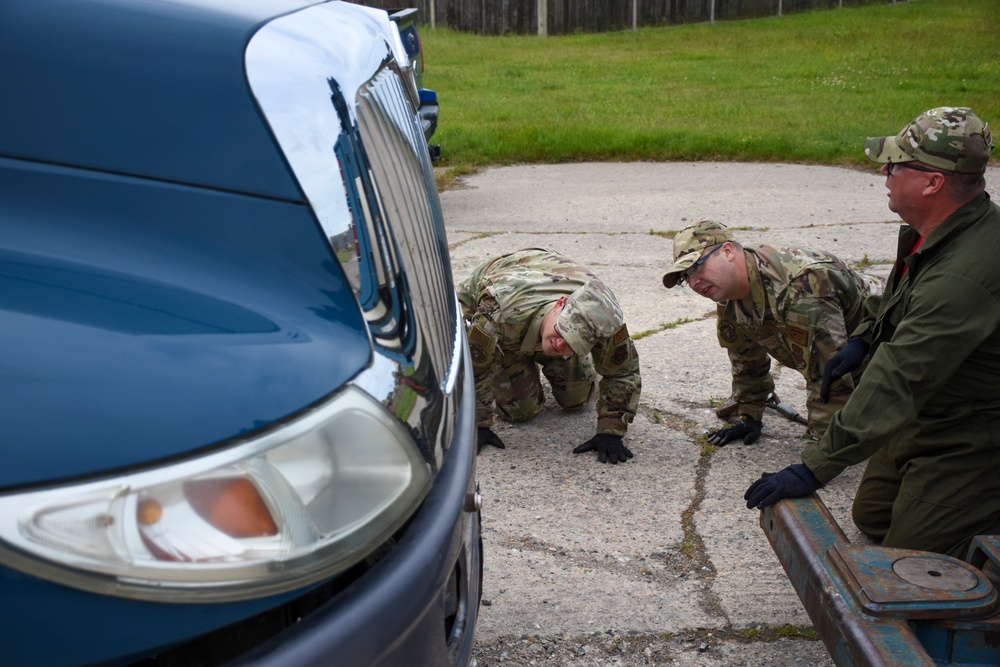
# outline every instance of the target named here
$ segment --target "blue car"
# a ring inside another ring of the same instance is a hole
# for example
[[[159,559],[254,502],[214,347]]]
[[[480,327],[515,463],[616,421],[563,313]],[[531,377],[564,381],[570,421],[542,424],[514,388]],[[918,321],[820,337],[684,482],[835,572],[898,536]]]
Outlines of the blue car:
[[[439,106],[435,90],[423,88],[423,82],[424,62],[422,45],[416,23],[418,12],[416,8],[386,10],[389,14],[390,19],[396,24],[401,43],[401,48],[408,58],[412,69],[418,90],[419,100],[418,114],[425,137],[429,142],[436,130],[439,113]],[[440,156],[440,145],[428,145],[429,151],[433,161]]]
[[[0,6],[0,433],[0,663],[7,667],[75,665],[468,665],[480,596],[482,567],[472,376],[434,178],[419,115],[420,95],[396,27],[384,12],[347,3],[294,0],[5,0]]]

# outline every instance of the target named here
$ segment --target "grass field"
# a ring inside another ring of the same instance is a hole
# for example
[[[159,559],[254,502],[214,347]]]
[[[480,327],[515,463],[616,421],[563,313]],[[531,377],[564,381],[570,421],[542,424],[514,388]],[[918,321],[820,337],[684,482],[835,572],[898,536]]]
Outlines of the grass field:
[[[758,20],[660,27],[604,34],[578,34],[558,37],[516,36],[486,37],[423,26],[427,87],[436,89],[441,103],[440,127],[432,142],[442,145],[442,159],[436,164],[455,176],[488,165],[542,162],[674,160],[776,161],[852,165],[865,163],[860,147],[865,136],[894,133],[924,109],[943,105],[970,106],[984,119],[1000,126],[1000,0],[910,0],[904,3],[826,10]]]

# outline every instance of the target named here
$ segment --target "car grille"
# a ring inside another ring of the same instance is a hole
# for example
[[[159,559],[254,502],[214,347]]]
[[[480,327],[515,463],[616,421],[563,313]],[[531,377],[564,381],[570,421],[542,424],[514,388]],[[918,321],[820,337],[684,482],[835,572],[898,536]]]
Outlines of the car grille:
[[[421,368],[428,361],[442,384],[448,384],[457,363],[457,310],[443,222],[434,183],[428,181],[433,173],[425,141],[401,81],[402,75],[391,65],[384,68],[359,91],[357,102],[358,131],[373,178],[381,190],[376,193],[379,207],[382,273],[389,278],[381,288],[384,300],[401,304],[398,318],[390,318],[391,326],[377,329],[377,340],[391,350],[402,344],[405,353],[413,355],[414,366]]]

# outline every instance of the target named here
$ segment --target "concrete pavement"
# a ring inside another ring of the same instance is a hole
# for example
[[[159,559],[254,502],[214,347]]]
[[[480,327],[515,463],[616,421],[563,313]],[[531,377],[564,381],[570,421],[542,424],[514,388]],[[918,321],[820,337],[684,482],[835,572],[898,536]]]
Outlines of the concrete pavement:
[[[594,454],[574,455],[571,449],[594,434],[594,405],[575,412],[560,410],[552,400],[534,421],[516,427],[497,421],[496,430],[508,448],[485,450],[479,458],[486,566],[476,650],[479,665],[544,665],[827,666],[833,665],[758,525],[759,512],[747,510],[741,495],[763,470],[776,470],[798,461],[804,428],[767,411],[763,437],[753,446],[734,444],[712,451],[704,446],[704,434],[723,425],[711,408],[730,395],[730,368],[715,338],[714,304],[686,289],[664,290],[660,279],[671,258],[671,233],[704,218],[729,224],[741,242],[814,247],[829,250],[864,271],[885,277],[895,252],[897,217],[887,209],[883,177],[875,171],[783,164],[681,163],[603,163],[493,168],[469,177],[441,195],[456,281],[462,279],[485,257],[529,246],[550,246],[591,267],[617,295],[639,352],[643,381],[639,412],[625,440],[636,457],[624,465],[601,465]],[[819,492],[852,541],[863,541],[849,519],[849,507],[863,467],[857,465]],[[778,395],[805,415],[805,384],[797,372],[773,365]],[[989,190],[1000,193],[1000,168],[988,170]]]

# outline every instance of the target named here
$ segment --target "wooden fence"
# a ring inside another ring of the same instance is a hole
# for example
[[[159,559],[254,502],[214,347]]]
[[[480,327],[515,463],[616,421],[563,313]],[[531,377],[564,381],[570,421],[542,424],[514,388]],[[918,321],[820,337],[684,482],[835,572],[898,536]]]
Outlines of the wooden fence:
[[[768,17],[812,10],[871,4],[893,4],[906,0],[402,0],[354,0],[359,4],[378,8],[415,7],[419,9],[419,22],[433,27],[444,26],[462,31],[493,35],[513,33],[551,35],[578,32],[603,32],[658,25],[707,22]]]

